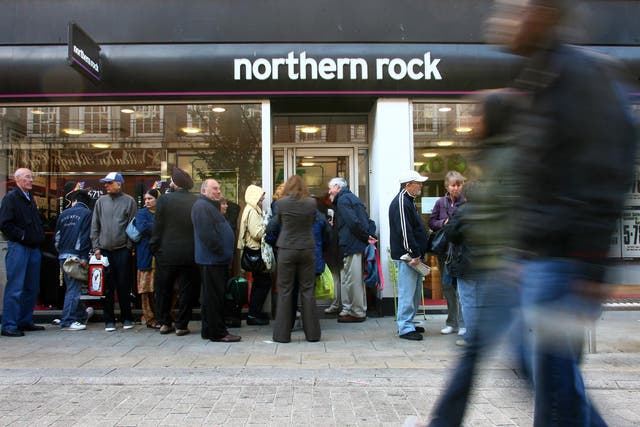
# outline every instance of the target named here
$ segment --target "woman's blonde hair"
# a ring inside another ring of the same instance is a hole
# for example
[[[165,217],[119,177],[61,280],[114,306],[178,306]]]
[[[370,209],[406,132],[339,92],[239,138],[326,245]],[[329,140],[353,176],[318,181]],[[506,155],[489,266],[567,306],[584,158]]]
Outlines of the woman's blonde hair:
[[[445,177],[445,186],[447,186],[452,183],[455,183],[464,184],[465,180],[465,178],[462,174],[457,171],[448,171]]]

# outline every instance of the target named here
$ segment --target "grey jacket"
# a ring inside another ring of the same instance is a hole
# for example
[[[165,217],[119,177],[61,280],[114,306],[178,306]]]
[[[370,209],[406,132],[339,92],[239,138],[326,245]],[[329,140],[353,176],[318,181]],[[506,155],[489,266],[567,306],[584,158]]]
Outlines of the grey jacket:
[[[94,209],[91,226],[91,239],[93,250],[97,249],[114,250],[126,247],[132,248],[133,244],[127,236],[125,230],[128,224],[135,216],[137,212],[137,207],[133,198],[121,192],[114,195],[102,195],[96,202]]]

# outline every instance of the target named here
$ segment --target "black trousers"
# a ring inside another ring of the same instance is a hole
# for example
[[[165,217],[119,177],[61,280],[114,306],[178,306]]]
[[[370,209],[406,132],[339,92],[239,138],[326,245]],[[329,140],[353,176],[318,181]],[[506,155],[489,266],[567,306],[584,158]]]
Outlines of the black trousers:
[[[224,320],[224,297],[226,284],[228,280],[228,266],[204,265],[199,265],[200,272],[202,300],[201,311],[202,322],[201,335],[202,339],[209,339],[213,340],[221,338],[227,335],[228,333]]]
[[[178,298],[177,305],[178,311],[175,323],[177,329],[187,329],[188,324],[192,317],[192,309],[197,302],[199,294],[199,275],[197,267],[194,265],[156,265],[154,284],[155,290],[157,321],[163,325],[171,325],[171,307],[174,287],[177,282],[178,290]]]
[[[271,274],[268,272],[252,272],[253,281],[251,291],[249,306],[248,315],[257,318],[264,317],[262,310],[263,306],[272,286]],[[266,317],[269,318],[268,314]]]
[[[114,250],[101,250],[101,255],[107,256],[110,266],[106,269],[104,287],[105,291],[104,310],[103,314],[105,323],[115,323],[115,311],[114,306],[115,292],[117,292],[120,309],[120,321],[133,321],[130,296],[132,289],[131,285],[132,281],[131,272],[131,254],[129,248],[122,248]]]

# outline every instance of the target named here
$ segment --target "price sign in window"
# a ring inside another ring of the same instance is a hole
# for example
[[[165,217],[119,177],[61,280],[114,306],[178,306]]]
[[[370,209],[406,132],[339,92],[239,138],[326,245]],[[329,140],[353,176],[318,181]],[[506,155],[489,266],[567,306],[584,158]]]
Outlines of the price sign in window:
[[[624,258],[640,258],[640,209],[635,209],[631,210],[624,210],[622,217],[621,226],[622,256]]]

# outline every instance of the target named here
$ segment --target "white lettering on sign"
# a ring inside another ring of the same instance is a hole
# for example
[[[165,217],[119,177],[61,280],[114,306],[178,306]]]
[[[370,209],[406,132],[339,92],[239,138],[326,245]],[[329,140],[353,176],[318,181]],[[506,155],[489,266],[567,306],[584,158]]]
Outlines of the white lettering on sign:
[[[98,64],[92,60],[89,56],[87,56],[83,50],[75,45],[73,45],[73,52],[81,58],[84,62],[98,73],[100,72],[99,68],[99,64]]]
[[[306,51],[301,52],[296,56],[292,50],[285,57],[266,59],[268,58],[258,58],[253,60],[246,58],[240,58],[234,59],[234,80],[278,80],[282,77],[291,80],[342,80],[346,79],[355,80],[367,80],[369,76],[367,60],[363,58],[322,58],[318,59],[307,57]],[[376,80],[382,80],[388,77],[394,80],[400,80],[407,78],[414,80],[442,80],[442,76],[438,69],[441,59],[437,58],[431,59],[431,52],[426,52],[422,58],[412,58],[407,61],[400,58],[377,58],[375,62]]]

